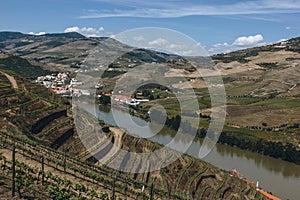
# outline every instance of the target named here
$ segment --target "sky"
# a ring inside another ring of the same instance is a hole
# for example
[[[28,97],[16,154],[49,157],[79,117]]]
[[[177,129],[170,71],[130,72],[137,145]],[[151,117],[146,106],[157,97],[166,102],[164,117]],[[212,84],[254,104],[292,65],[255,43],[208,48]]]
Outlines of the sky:
[[[300,36],[300,0],[247,0],[243,1],[235,0],[192,0],[188,1],[180,0],[76,0],[2,0],[0,10],[0,31],[17,31],[25,33],[37,34],[76,31],[87,36],[110,36],[130,29],[146,27],[157,27],[166,28],[178,31],[192,38],[201,44],[206,50],[212,54],[267,44],[276,42],[282,40]]]

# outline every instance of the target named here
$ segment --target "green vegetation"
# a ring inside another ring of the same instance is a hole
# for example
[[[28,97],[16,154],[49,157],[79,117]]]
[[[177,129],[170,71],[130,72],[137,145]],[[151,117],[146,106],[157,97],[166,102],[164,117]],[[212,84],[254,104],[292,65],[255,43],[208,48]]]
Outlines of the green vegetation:
[[[270,69],[275,69],[279,67],[277,63],[259,63],[258,65],[265,68]]]
[[[238,181],[229,177],[227,173],[219,171],[205,162],[194,160],[187,156],[156,172],[142,173],[146,170],[135,156],[134,163],[128,163],[130,169],[137,174],[130,174],[122,173],[86,162],[92,157],[81,142],[73,128],[73,121],[70,117],[70,102],[44,88],[29,82],[20,77],[33,78],[50,72],[32,64],[26,60],[17,56],[4,54],[0,59],[0,69],[6,70],[17,79],[18,89],[12,89],[9,82],[4,76],[0,75],[0,84],[1,114],[0,123],[2,130],[0,137],[3,149],[7,157],[1,161],[4,169],[2,174],[7,181],[12,173],[16,178],[15,182],[18,195],[23,198],[34,198],[38,191],[43,191],[38,198],[77,199],[90,199],[97,198],[104,199],[115,198],[114,190],[117,197],[150,199],[150,184],[154,183],[154,196],[161,199],[168,197],[172,199],[214,199],[225,195],[224,191],[230,183],[230,194],[225,194],[233,199],[237,196],[243,197],[248,195],[255,196],[256,192],[242,183],[234,185]],[[283,57],[284,62],[269,60],[270,54],[264,58],[260,57],[261,53],[275,52],[283,50],[272,45],[244,50],[222,55],[217,55],[212,58],[222,64],[236,61],[240,62],[241,69],[246,66],[246,71],[230,72],[224,79],[227,95],[227,120],[221,136],[218,142],[282,159],[299,164],[300,153],[299,148],[299,117],[300,106],[298,88],[298,77],[293,76],[296,72],[289,61],[295,62],[296,59]],[[138,107],[132,106],[131,111],[146,118],[149,108],[156,103],[162,104],[167,111],[168,117],[163,131],[168,133],[178,129],[181,122],[184,126],[184,131],[188,132],[192,129],[198,130],[197,137],[204,137],[211,118],[210,113],[211,102],[207,88],[195,88],[200,107],[200,124],[192,119],[198,111],[192,110],[182,115],[189,116],[190,122],[182,121],[180,114],[180,106],[174,94],[159,85],[148,85],[139,89],[134,95],[143,98],[148,98],[150,102],[141,103]],[[32,36],[33,42],[40,41],[49,51],[40,51],[39,47],[30,50],[22,49],[29,42],[17,41],[18,38],[29,37],[15,33],[8,38],[0,34],[0,46],[6,45],[2,41],[9,39],[16,39],[13,46],[22,48],[18,54],[43,62],[68,66],[74,63],[79,64],[85,55],[77,52],[76,46],[80,46],[80,53],[87,47],[98,45],[101,39],[92,41],[74,33],[69,35],[48,35],[41,37]],[[144,62],[163,62],[175,69],[185,69],[187,74],[192,71],[184,60],[177,56],[138,49],[123,56],[109,66],[116,69],[104,72],[103,77],[107,87],[103,90],[110,91],[114,86],[113,82],[129,68]],[[135,138],[125,133],[121,139],[120,147],[133,152],[153,152],[161,146],[140,138]],[[285,51],[299,52],[299,38],[288,41]],[[18,161],[2,161],[10,158],[7,153],[14,145],[17,149]],[[126,162],[117,158],[121,150],[117,150],[107,162]],[[103,150],[107,144],[103,141],[95,144],[95,149]],[[100,103],[106,105],[110,103],[110,98],[102,96]],[[158,164],[161,165],[173,156],[165,155]],[[110,132],[106,136],[115,142],[116,133]],[[179,79],[172,76],[172,83],[178,84]],[[96,76],[101,73],[88,72],[87,75]],[[88,127],[86,131],[92,133],[94,127]],[[146,192],[141,192],[141,186],[145,186]],[[12,167],[16,165],[16,173],[12,172]],[[58,150],[48,147],[57,145]],[[54,47],[59,47],[56,51],[50,51]],[[265,68],[256,70],[252,66]],[[229,66],[226,71],[235,70]],[[62,180],[61,173],[67,178]],[[44,164],[48,172],[44,173]],[[276,82],[272,77],[276,74]],[[43,156],[46,162],[40,160]]]
[[[24,59],[17,56],[9,56],[5,58],[0,58],[0,69],[5,70],[12,71],[26,78],[33,79],[39,76],[45,75],[51,73],[50,71],[45,70],[38,66],[32,65],[31,63]]]
[[[265,105],[271,108],[278,109],[294,109],[300,107],[300,102],[298,98],[271,98],[273,99],[269,99],[252,104],[253,105]]]
[[[63,137],[65,126],[72,127],[72,121],[67,116],[61,115],[51,119],[48,117],[56,112],[56,106],[58,110],[67,109],[64,100],[31,83],[23,81],[25,92],[28,97],[21,102],[12,105],[13,109],[11,113],[15,115],[13,119],[15,124],[24,132],[22,133],[1,132],[0,137],[0,143],[10,147],[15,143],[18,153],[24,157],[28,158],[26,162],[22,161],[18,161],[19,163],[24,162],[26,166],[31,167],[29,163],[37,162],[35,172],[26,176],[18,177],[22,180],[26,179],[23,185],[18,183],[19,190],[22,196],[32,196],[37,195],[35,190],[42,190],[43,194],[50,198],[55,195],[61,198],[88,199],[97,198],[104,199],[112,197],[112,188],[115,187],[117,197],[124,197],[124,193],[130,197],[134,197],[138,196],[143,199],[150,199],[150,184],[154,184],[153,195],[158,198],[164,198],[168,196],[172,199],[188,199],[193,197],[186,197],[186,193],[182,192],[187,182],[187,178],[191,174],[198,174],[198,167],[203,165],[202,161],[193,160],[190,156],[183,159],[189,163],[187,169],[183,168],[184,164],[180,162],[176,162],[171,166],[163,169],[159,172],[154,172],[130,174],[122,173],[84,161],[89,156],[87,151],[83,147],[82,143],[74,136],[65,140],[59,150],[56,150],[44,145],[51,144],[58,139]],[[134,138],[126,133],[121,140],[121,147],[127,149],[132,152],[150,152],[155,150],[161,148],[161,145],[139,138]],[[33,125],[37,124],[37,115],[39,119],[47,120],[47,123],[39,123],[40,127],[36,134],[32,134],[31,130]],[[137,163],[128,163],[128,167],[137,172],[146,172],[144,167],[136,167]],[[176,124],[181,120],[179,115],[170,120],[170,127],[176,128]],[[112,155],[108,162],[121,162],[118,159],[119,150]],[[42,165],[52,169],[51,173],[46,172],[41,175],[36,176],[37,172],[42,171]],[[43,102],[47,107],[55,106],[50,110],[38,107],[38,102]],[[222,183],[210,178],[208,183],[216,186]],[[20,108],[27,110],[29,106],[31,114],[23,112],[19,113]],[[13,98],[18,94],[16,90],[8,99]],[[166,155],[161,164],[169,159],[170,155]],[[45,175],[45,184],[47,188],[40,184],[43,179]],[[109,132],[106,137],[114,137],[114,133]],[[196,183],[202,177],[200,175],[194,178]],[[145,186],[146,192],[140,192],[141,186]],[[177,190],[169,188],[173,184],[175,188],[175,182],[177,186]],[[99,143],[96,148],[103,148],[103,144]],[[40,181],[32,185],[32,179]],[[61,179],[61,173],[65,175],[66,179]],[[112,177],[117,173],[117,181]],[[74,155],[85,159],[76,159]],[[211,190],[215,191],[216,187],[212,186]],[[205,163],[208,168],[213,168],[213,167]],[[68,154],[62,151],[68,150]],[[45,161],[40,160],[44,156]],[[235,194],[239,190],[235,188]],[[214,169],[216,174],[219,170]],[[87,132],[91,132],[94,130],[87,130]],[[18,84],[22,81],[17,80]],[[30,105],[28,102],[34,102]],[[182,174],[178,177],[176,174]],[[134,158],[134,162],[138,161]]]

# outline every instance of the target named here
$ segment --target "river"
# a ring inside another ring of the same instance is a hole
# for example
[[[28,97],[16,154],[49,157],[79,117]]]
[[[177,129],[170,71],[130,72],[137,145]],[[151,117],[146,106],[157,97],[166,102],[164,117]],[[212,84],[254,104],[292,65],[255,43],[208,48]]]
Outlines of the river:
[[[300,166],[292,163],[255,153],[229,146],[220,144],[217,144],[213,149],[203,160],[213,165],[225,170],[236,169],[246,178],[254,182],[259,181],[259,186],[265,190],[271,192],[275,195],[283,199],[296,200],[300,198]],[[160,133],[148,139],[163,144],[167,144],[174,136],[170,133]],[[111,112],[96,111],[99,119],[104,121],[109,124],[115,126],[117,125]],[[125,119],[120,123],[125,124],[127,131],[128,131],[134,134],[139,134],[142,138],[144,134],[148,135],[150,133],[135,133],[134,128],[127,125],[126,123],[128,118],[123,111],[117,111],[118,119]],[[197,157],[201,143],[201,139],[195,139],[187,152],[190,156]],[[132,116],[131,119],[136,123],[141,126],[147,125],[147,122],[139,118]],[[92,105],[84,104],[84,109],[93,114],[94,108]],[[183,141],[177,141],[178,145],[181,145]]]

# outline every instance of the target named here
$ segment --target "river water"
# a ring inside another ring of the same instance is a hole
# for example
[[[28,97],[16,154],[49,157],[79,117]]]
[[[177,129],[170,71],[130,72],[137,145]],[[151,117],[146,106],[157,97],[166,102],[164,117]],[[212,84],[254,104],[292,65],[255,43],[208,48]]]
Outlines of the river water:
[[[236,169],[246,178],[254,182],[259,181],[259,186],[265,190],[270,191],[275,195],[283,199],[297,200],[300,199],[300,166],[292,163],[248,151],[225,145],[217,144],[214,148],[203,160],[225,170]],[[148,139],[161,144],[168,144],[174,136],[172,133],[160,133]],[[105,112],[97,110],[96,114],[100,120],[102,120],[111,125],[115,126],[117,125],[111,112]],[[124,128],[131,133],[138,134],[134,132],[134,127],[131,127],[130,123],[127,124],[128,116],[124,111],[116,111],[114,115],[118,115],[118,119],[125,119],[121,123]],[[201,140],[196,138],[186,153],[197,158],[198,153],[201,145]],[[147,122],[139,118],[132,116],[131,119],[137,124],[141,126],[146,126]],[[94,106],[85,104],[84,109],[91,113],[94,113]],[[149,133],[138,133],[142,138],[144,134],[149,135]],[[178,145],[182,145],[183,141],[177,141]]]

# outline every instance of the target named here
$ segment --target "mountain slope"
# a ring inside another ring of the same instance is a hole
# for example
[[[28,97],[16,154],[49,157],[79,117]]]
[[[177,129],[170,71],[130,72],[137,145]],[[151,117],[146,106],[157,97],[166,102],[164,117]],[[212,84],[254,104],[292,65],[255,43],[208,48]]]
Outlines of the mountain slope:
[[[6,31],[4,32],[0,32],[0,42],[6,41],[9,40],[18,39],[32,36],[28,34],[24,34],[19,32],[12,32]]]
[[[238,197],[246,199],[265,198],[251,186],[234,177],[229,176],[228,172],[220,170],[209,164],[186,155],[170,165],[157,171],[147,173],[136,163],[126,163],[128,157],[119,156],[119,152],[100,141],[94,140],[96,148],[95,154],[91,154],[83,146],[74,128],[73,120],[70,116],[68,101],[54,94],[45,88],[21,78],[14,74],[10,74],[15,80],[17,88],[13,89],[5,73],[0,72],[0,98],[7,101],[1,101],[0,112],[0,126],[1,155],[2,166],[5,171],[0,177],[0,181],[5,181],[0,188],[11,188],[9,178],[12,174],[13,160],[12,155],[14,145],[16,147],[17,185],[17,189],[20,197],[29,198],[36,196],[43,199],[48,196],[55,198],[60,195],[63,199],[74,198],[85,199],[97,196],[101,199],[116,196],[121,198],[136,199],[138,195],[148,199],[152,193],[156,199],[193,199],[197,198],[220,199]],[[103,133],[117,146],[133,152],[150,152],[160,148],[160,145],[141,138],[136,138],[116,128],[110,128]],[[123,162],[125,167],[132,168],[136,173],[127,174],[107,168],[96,162],[93,158],[105,150],[111,156],[109,162]],[[79,126],[87,131],[85,136],[88,140],[94,133],[87,122]],[[4,190],[1,197],[10,198],[9,190]],[[89,114],[88,116],[80,121],[89,122]],[[143,185],[147,190],[140,192]],[[168,160],[171,155],[167,155],[164,159]]]
[[[43,69],[42,67],[35,65],[32,64],[27,60],[17,56],[6,54],[8,53],[0,53],[0,69],[5,70],[12,71],[22,76],[23,77],[31,79],[35,79],[38,75],[39,76],[45,75],[51,73],[51,71]]]
[[[229,127],[230,133],[232,127],[244,128],[248,130],[261,130],[258,134],[254,134],[260,139],[266,139],[275,142],[281,142],[284,144],[292,143],[298,150],[299,136],[296,126],[299,121],[300,104],[298,100],[300,96],[300,86],[299,82],[300,72],[300,56],[299,49],[300,37],[278,43],[229,53],[212,56],[223,77],[227,98],[228,105],[226,123]],[[112,71],[108,77],[103,77],[103,81],[107,86],[103,92],[108,92],[114,88],[114,82],[120,78],[122,74],[130,68],[141,64],[145,62],[150,63],[159,63],[167,65],[171,67],[170,71],[165,72],[165,76],[174,79],[172,87],[183,91],[189,85],[176,81],[179,74],[184,74],[188,80],[193,80],[188,82],[194,88],[198,96],[203,115],[209,115],[211,111],[209,106],[210,98],[205,82],[186,60],[178,56],[142,49],[134,49],[113,39],[105,38],[77,38],[76,33],[74,38],[70,37],[60,37],[66,34],[56,34],[58,35],[30,36],[30,39],[10,39],[0,42],[0,45],[4,45],[4,50],[10,52],[15,53],[23,58],[40,63],[44,69],[67,71],[78,70],[86,58],[97,47],[106,52],[107,58],[111,58],[115,49],[121,49],[123,52],[130,51],[115,59],[113,63],[108,63],[106,67],[110,67]],[[101,69],[100,65],[101,63],[97,63],[93,69],[88,69],[90,74],[98,75]],[[164,101],[176,107],[179,102],[162,98],[154,101],[159,103]],[[271,134],[272,130],[281,133],[279,134]],[[149,105],[145,104],[145,110],[151,105],[151,101]],[[18,45],[18,42],[25,42],[24,45]],[[233,130],[239,133],[243,131],[240,130]],[[173,115],[180,114],[172,111]],[[264,134],[263,130],[270,131]],[[166,98],[169,94],[164,95]]]
[[[110,50],[121,48],[127,48],[129,47],[113,39],[104,37],[96,38],[86,38],[78,33],[48,34],[39,36],[27,35],[18,33],[2,32],[3,39],[0,43],[0,49],[11,54],[15,54],[24,58],[40,62],[48,66],[50,70],[54,70],[61,69],[62,71],[66,69],[71,70],[70,67],[78,67],[95,47],[101,48],[101,46],[109,46]],[[123,56],[123,64],[130,64],[134,59],[139,62],[135,64],[145,62],[149,63],[154,62],[166,63],[170,61],[176,61],[171,65],[174,67],[181,65],[183,68],[184,63],[178,62],[180,57],[150,50],[137,49],[132,52],[129,52]],[[121,60],[116,60],[112,67],[118,67],[117,62]]]

